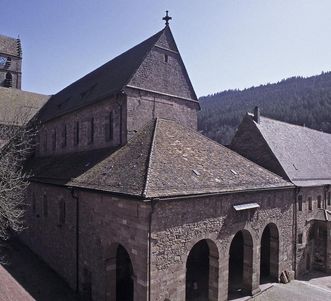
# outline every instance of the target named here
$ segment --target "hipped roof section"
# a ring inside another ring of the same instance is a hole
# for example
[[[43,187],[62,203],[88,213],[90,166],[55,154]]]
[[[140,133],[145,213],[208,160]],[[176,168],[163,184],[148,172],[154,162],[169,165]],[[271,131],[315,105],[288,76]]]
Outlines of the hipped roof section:
[[[225,147],[209,139],[195,131],[184,127],[172,121],[162,119],[158,119],[150,122],[124,146],[113,153],[102,153],[99,160],[95,152],[92,164],[90,157],[87,153],[68,155],[52,159],[53,163],[44,158],[38,158],[32,163],[34,167],[35,180],[51,183],[60,183],[65,185],[88,189],[128,195],[143,198],[162,198],[166,197],[238,192],[242,191],[292,187],[292,184]],[[48,170],[56,171],[51,176],[47,173],[42,174],[46,167],[40,164],[44,160]],[[68,166],[76,160],[83,169],[75,172],[75,166]],[[64,171],[71,169],[71,176]],[[63,175],[68,175],[66,180]]]

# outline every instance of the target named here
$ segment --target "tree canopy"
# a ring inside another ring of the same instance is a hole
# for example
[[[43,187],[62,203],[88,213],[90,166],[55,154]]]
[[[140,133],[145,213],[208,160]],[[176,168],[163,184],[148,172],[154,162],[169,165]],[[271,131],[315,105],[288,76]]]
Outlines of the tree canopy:
[[[331,133],[331,72],[327,72],[319,75],[306,78],[302,77],[295,77],[284,79],[277,83],[262,85],[242,90],[229,90],[202,97],[200,98],[201,110],[198,115],[198,127],[201,132],[210,138],[226,145],[230,143],[243,117],[246,112],[253,112],[254,106],[260,106],[262,116],[264,116],[299,125],[304,125],[308,127],[326,132]]]

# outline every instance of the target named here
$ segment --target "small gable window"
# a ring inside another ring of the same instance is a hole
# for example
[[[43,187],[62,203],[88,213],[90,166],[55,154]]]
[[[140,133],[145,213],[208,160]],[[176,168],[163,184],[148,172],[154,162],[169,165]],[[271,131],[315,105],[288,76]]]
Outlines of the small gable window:
[[[93,116],[90,120],[88,129],[87,133],[88,131],[88,144],[92,144],[94,141],[94,119]]]
[[[47,151],[48,141],[47,136],[48,138],[48,134],[46,130],[44,133],[44,135],[43,139],[44,137],[43,142],[43,149],[46,154]]]
[[[298,211],[302,211],[302,195],[299,195],[298,198]]]
[[[322,202],[320,194],[317,198],[317,204],[318,208],[322,208]]]
[[[298,243],[301,244],[303,243],[303,234],[301,233],[299,234],[298,235]]]
[[[105,140],[107,141],[111,141],[113,138],[113,111],[109,112],[105,117]]]
[[[167,64],[168,62],[168,55],[166,54],[164,54],[164,60]]]
[[[52,150],[55,151],[56,149],[56,130],[55,128],[52,132]]]
[[[312,208],[312,198],[310,197],[308,197],[308,208],[311,212]]]
[[[66,124],[64,124],[62,130],[62,145],[61,143],[62,148],[65,148],[67,145],[67,128]]]
[[[79,143],[79,123],[77,120],[74,125],[74,145],[78,145]]]

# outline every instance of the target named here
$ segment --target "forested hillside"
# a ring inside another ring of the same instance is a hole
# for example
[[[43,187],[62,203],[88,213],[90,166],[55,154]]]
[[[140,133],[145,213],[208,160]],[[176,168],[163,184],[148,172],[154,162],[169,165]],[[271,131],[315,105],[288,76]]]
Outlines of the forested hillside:
[[[331,71],[320,75],[305,78],[301,77],[294,77],[286,79],[274,84],[269,84],[242,90],[229,90],[200,98],[201,110],[198,117],[199,130],[207,136],[223,144],[229,144],[234,134],[244,115],[247,111],[252,112],[255,106],[259,106],[261,110],[261,115],[300,125],[331,133]]]

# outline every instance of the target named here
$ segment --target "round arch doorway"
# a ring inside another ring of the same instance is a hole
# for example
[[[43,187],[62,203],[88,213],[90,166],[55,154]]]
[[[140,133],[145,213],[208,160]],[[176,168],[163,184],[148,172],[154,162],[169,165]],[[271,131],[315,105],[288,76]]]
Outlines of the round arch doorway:
[[[186,266],[186,301],[214,301],[218,300],[218,249],[213,241],[204,239],[195,244],[188,255]]]
[[[133,273],[133,269],[131,261],[128,253],[123,246],[119,245],[117,249],[116,256],[116,301],[134,301],[134,288]]]
[[[228,298],[232,299],[246,295],[250,294],[252,289],[253,262],[253,241],[250,233],[246,230],[238,231],[232,240],[230,247],[229,254],[229,268],[228,291]]]
[[[269,282],[278,281],[279,271],[279,234],[276,224],[271,223],[266,226],[264,230],[261,238],[260,259],[260,283],[265,283]]]

